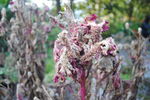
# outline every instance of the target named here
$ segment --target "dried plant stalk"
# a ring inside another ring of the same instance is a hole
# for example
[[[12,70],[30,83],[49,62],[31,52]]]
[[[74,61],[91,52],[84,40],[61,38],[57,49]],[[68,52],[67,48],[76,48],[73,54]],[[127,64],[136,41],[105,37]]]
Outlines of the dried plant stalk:
[[[5,27],[1,27],[5,30],[1,30],[1,34],[6,33],[4,34],[8,33],[10,36],[8,40],[8,43],[16,61],[16,68],[18,69],[19,73],[19,82],[17,85],[17,91],[16,96],[17,94],[17,100],[25,100],[23,99],[32,100],[51,100],[51,98],[46,91],[43,84],[44,74],[44,60],[46,56],[46,52],[45,45],[48,35],[48,34],[53,26],[50,22],[49,18],[46,13],[48,13],[48,7],[46,7],[42,10],[38,9],[36,5],[25,4],[25,0],[17,0],[10,4],[11,11],[14,12],[15,16],[14,18],[11,18],[10,23],[7,23],[7,25],[3,25]],[[3,17],[1,21],[2,24],[4,23],[5,15],[3,10]]]

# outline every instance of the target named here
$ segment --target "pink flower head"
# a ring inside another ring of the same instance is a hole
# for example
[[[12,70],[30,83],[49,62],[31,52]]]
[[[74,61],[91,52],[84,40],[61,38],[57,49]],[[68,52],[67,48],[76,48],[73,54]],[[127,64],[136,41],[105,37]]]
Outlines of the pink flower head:
[[[108,56],[106,55],[111,55],[115,56],[117,51],[117,48],[115,43],[113,39],[114,38],[109,37],[111,38],[108,38],[102,41],[101,44],[101,51],[102,55]]]
[[[64,76],[65,75],[62,75],[61,73],[55,76],[53,81],[56,83],[58,83],[60,81],[64,82],[66,79]]]
[[[109,30],[109,24],[108,26],[109,22],[105,21],[104,25],[102,27],[103,31],[101,32],[104,32],[108,30]]]
[[[97,15],[95,14],[91,14],[93,15],[88,16],[85,18],[85,22],[91,21],[95,21],[97,19]]]
[[[54,82],[56,83],[59,82],[59,76],[57,74],[54,78]]]
[[[14,4],[14,1],[10,1],[9,4],[12,5]]]

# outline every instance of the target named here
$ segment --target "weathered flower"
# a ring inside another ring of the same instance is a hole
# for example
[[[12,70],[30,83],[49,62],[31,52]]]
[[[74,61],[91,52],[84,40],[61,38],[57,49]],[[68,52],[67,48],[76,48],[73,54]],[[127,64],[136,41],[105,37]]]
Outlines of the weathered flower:
[[[102,27],[103,31],[101,32],[104,32],[108,30],[109,30],[109,25],[107,24],[110,24],[106,21],[105,21]]]
[[[100,42],[101,46],[100,44],[101,48],[102,55],[114,55],[115,56],[117,52],[117,47],[113,39],[114,38],[109,37],[111,38],[108,38]]]
[[[10,9],[12,12],[16,12],[17,10],[17,3],[14,1],[10,1]]]
[[[68,22],[66,26],[64,25],[66,24],[62,24],[64,30],[60,33],[59,34],[57,40],[55,41],[54,52],[54,59],[56,63],[56,73],[57,73],[54,79],[54,82],[65,81],[66,79],[66,77],[71,77],[71,78],[79,83],[81,87],[80,86],[80,91],[81,99],[84,100],[85,100],[85,95],[86,91],[85,86],[85,82],[89,72],[90,67],[92,67],[93,63],[92,61],[96,59],[91,59],[95,57],[99,58],[100,60],[101,56],[109,56],[107,55],[115,56],[116,54],[117,48],[115,43],[113,39],[112,38],[108,38],[104,40],[102,40],[102,35],[101,37],[102,32],[106,31],[109,29],[108,22],[106,21],[104,21],[99,24],[98,24],[95,22],[97,17],[95,14],[93,14],[87,17],[86,17],[84,21],[80,22],[73,19],[71,21],[70,17],[67,22]],[[58,24],[60,26],[59,21],[56,21]],[[64,18],[66,15],[63,15]],[[67,12],[63,13],[65,14]]]
[[[12,5],[14,4],[14,1],[10,1],[9,4]]]
[[[74,74],[79,74],[81,70],[80,70],[79,66],[84,66],[85,62],[92,60],[92,56],[97,56],[94,54],[100,53],[103,55],[108,56],[106,55],[111,55],[115,56],[116,54],[117,49],[116,44],[115,44],[113,39],[111,38],[107,38],[106,40],[100,41],[101,39],[101,32],[108,30],[108,22],[106,21],[101,22],[103,23],[97,24],[96,25],[95,21],[97,17],[94,13],[93,15],[86,17],[85,20],[86,23],[82,22],[76,23],[78,22],[71,23],[71,25],[68,25],[68,27],[60,33],[59,32],[58,38],[55,42],[54,49],[54,59],[56,63],[56,67],[57,73],[61,73],[59,75],[70,76],[79,76]],[[73,58],[75,60],[73,61],[69,60],[69,59]],[[82,64],[80,65],[76,65],[80,63]],[[63,59],[67,59],[67,60],[63,60]],[[70,51],[65,51],[68,50]],[[67,67],[70,66],[72,67]],[[76,63],[73,63],[74,62]],[[57,76],[58,77],[58,74]]]
[[[93,15],[88,16],[85,18],[85,22],[91,21],[95,21],[97,19],[97,15],[95,14],[91,14]]]

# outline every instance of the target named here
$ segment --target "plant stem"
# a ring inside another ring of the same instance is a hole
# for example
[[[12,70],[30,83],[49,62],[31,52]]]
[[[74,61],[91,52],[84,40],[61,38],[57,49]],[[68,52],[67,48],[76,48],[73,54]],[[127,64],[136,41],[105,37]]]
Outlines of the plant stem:
[[[79,93],[80,93],[81,100],[85,100],[86,92],[85,83],[86,79],[85,75],[85,71],[86,70],[82,69],[81,74],[80,80],[81,78],[80,85],[80,89]]]

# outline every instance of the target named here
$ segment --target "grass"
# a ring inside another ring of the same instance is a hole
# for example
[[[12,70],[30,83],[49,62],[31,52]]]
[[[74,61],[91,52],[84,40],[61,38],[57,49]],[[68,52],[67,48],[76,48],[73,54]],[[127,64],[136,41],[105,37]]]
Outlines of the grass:
[[[125,65],[122,69],[120,76],[122,80],[131,80],[132,78],[132,69],[131,68],[126,66],[125,68]]]
[[[45,68],[46,66],[45,71],[45,81],[48,82],[52,82],[53,80],[53,79],[55,72],[55,65],[53,57],[53,48],[51,47],[48,46],[50,45],[47,45],[47,53],[48,55],[46,59],[45,60],[45,65],[46,63]],[[48,43],[49,43],[55,40],[56,40],[57,36],[57,35],[61,30],[57,27],[56,27],[53,29],[52,30],[48,38],[48,42],[49,41]]]
[[[51,48],[49,49],[48,50],[48,56],[45,61],[45,65],[46,63],[45,68],[46,66],[45,71],[45,81],[48,82],[52,82],[55,72],[54,64],[55,65],[53,58],[52,52],[53,52],[52,48]]]
[[[128,73],[129,74],[122,74],[122,72],[120,76],[122,80],[131,80],[132,76],[132,75]]]

